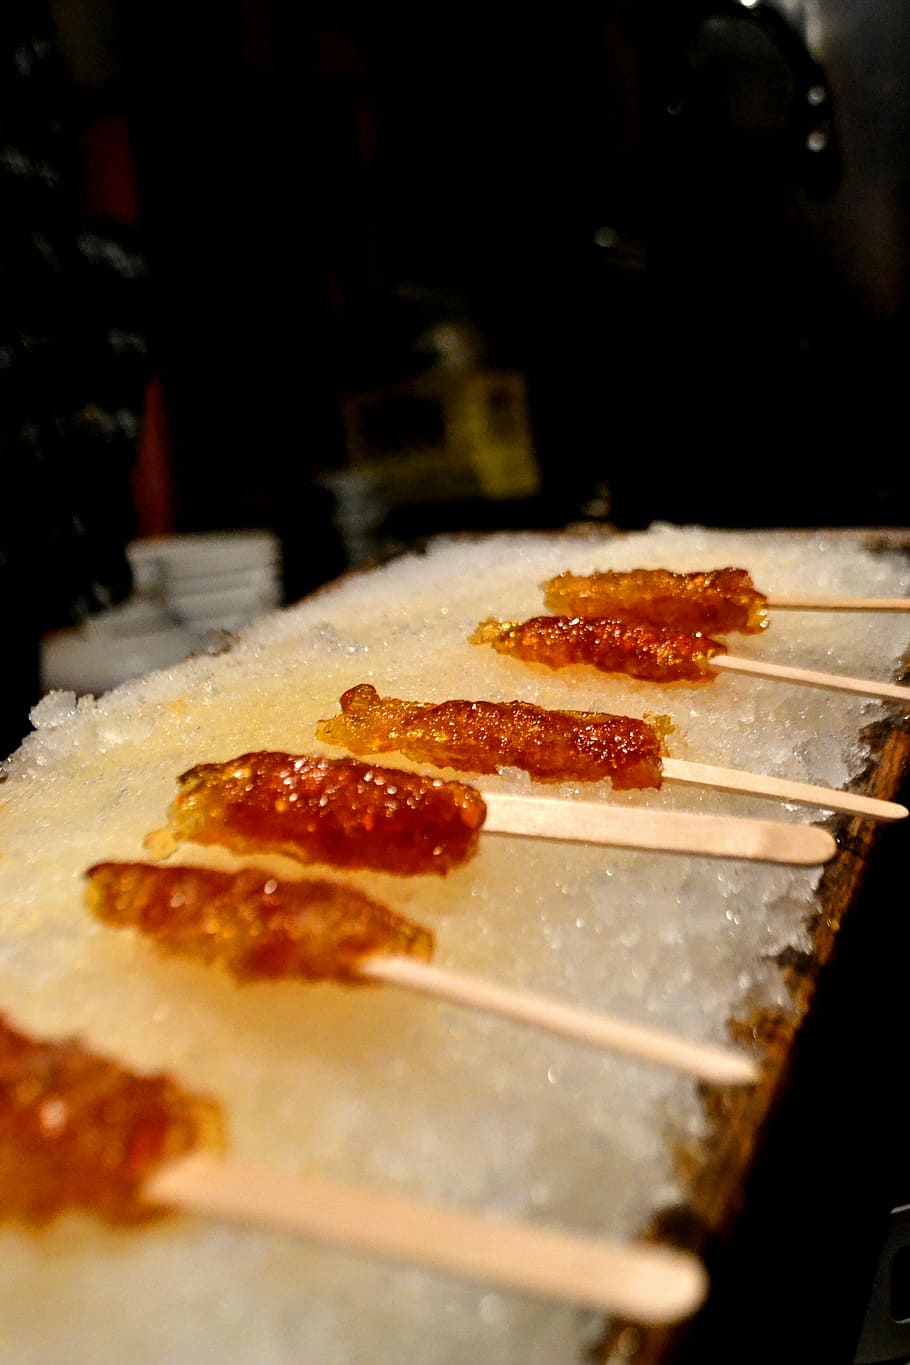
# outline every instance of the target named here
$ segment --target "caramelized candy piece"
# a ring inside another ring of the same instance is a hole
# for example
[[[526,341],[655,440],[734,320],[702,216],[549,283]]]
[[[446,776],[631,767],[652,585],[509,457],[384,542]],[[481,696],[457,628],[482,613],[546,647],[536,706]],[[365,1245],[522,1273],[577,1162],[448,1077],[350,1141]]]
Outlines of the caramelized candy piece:
[[[0,1216],[43,1225],[68,1210],[86,1210],[113,1224],[139,1223],[161,1215],[165,1211],[142,1202],[142,1183],[161,1165],[203,1144],[224,1148],[222,1113],[214,1101],[181,1091],[166,1074],[138,1076],[103,1057],[92,1054],[75,1041],[47,1042],[34,1040],[14,1030],[0,1016]]]
[[[318,723],[316,734],[322,741],[345,746],[357,755],[396,751],[415,761],[472,772],[493,773],[506,766],[521,767],[538,780],[599,780],[609,777],[617,790],[662,786],[662,738],[673,728],[668,717],[652,717],[650,721],[598,713],[547,710],[521,701],[505,702],[450,700],[439,703],[418,703],[380,696],[372,684],[359,684],[345,692],[340,700],[342,714]]]
[[[703,572],[679,573],[664,569],[643,569],[628,571],[606,571],[583,575],[565,572],[543,583],[545,606],[558,615],[599,617],[667,626],[687,633],[735,631],[750,634],[759,633],[768,627],[767,597],[756,589],[748,572],[738,568],[727,567]]]
[[[95,914],[111,925],[135,927],[153,939],[162,954],[186,956],[221,965],[242,981],[283,978],[358,981],[361,960],[375,954],[410,955],[428,962],[433,952],[433,935],[355,889],[324,880],[279,881],[265,871],[250,868],[230,873],[195,867],[166,867],[141,863],[99,863],[88,870],[87,902]]]
[[[487,809],[479,792],[463,784],[362,764],[352,759],[330,759],[273,752],[253,752],[224,763],[198,765],[179,778],[179,791],[168,815],[175,838],[201,844],[218,844],[239,852],[277,852],[305,862],[317,861],[344,868],[367,868],[405,875],[432,872],[444,875],[474,855]]]
[[[499,652],[555,668],[586,664],[608,673],[625,674],[635,678],[664,683],[677,681],[700,682],[714,681],[718,673],[708,665],[711,655],[726,653],[726,645],[705,635],[687,635],[662,627],[589,617],[541,616],[520,623],[492,620],[484,621],[470,637],[473,644],[490,644]]]

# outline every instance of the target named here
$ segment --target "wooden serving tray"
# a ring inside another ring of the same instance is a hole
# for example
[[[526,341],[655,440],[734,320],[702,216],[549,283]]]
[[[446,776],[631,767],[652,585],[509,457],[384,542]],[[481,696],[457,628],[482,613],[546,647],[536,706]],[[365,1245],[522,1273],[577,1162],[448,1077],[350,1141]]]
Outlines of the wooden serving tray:
[[[908,949],[906,876],[910,863],[910,821],[889,825],[843,815],[828,822],[840,850],[821,876],[818,912],[808,925],[812,951],[780,960],[792,1001],[789,1009],[731,1021],[732,1037],[759,1039],[766,1052],[762,1078],[757,1086],[704,1093],[710,1119],[711,1141],[699,1150],[678,1151],[691,1205],[654,1232],[702,1254],[711,1275],[712,1291],[703,1311],[680,1326],[661,1330],[615,1323],[597,1358],[604,1365],[700,1365],[716,1361],[853,1365],[891,1207],[910,1201],[910,1159],[902,1134]],[[853,791],[907,804],[910,789],[910,713],[870,728],[866,735],[874,758]],[[861,533],[870,546],[910,551],[910,531],[889,528]]]

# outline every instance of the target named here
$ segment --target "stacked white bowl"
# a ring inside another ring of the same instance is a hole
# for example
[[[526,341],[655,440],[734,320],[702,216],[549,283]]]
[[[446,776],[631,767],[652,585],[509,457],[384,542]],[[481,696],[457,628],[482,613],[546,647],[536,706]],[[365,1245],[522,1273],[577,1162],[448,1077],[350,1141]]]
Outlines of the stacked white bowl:
[[[215,632],[236,631],[259,615],[280,605],[282,598],[282,570],[280,541],[276,534],[266,529],[243,529],[180,534],[136,540],[127,549],[136,578],[148,572],[150,562],[157,566],[165,602],[172,616],[194,635],[201,645]]]
[[[60,690],[97,695],[121,683],[155,669],[168,667],[181,661],[197,649],[196,635],[180,623],[167,606],[163,596],[161,568],[151,557],[133,566],[134,592],[125,601],[92,615],[79,625],[47,632],[41,641],[41,685],[43,691]]]
[[[56,689],[95,694],[154,669],[172,666],[194,653],[217,646],[221,633],[237,631],[257,616],[282,604],[283,588],[280,541],[267,529],[182,534],[136,540],[126,547],[134,578],[134,591],[129,600],[94,615],[79,626],[50,632],[41,641],[41,690]]]

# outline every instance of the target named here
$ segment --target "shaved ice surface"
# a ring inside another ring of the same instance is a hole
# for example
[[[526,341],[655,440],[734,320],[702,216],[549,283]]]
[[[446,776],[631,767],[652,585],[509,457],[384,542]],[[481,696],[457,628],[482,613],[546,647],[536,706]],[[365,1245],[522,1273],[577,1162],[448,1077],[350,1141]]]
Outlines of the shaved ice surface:
[[[318,719],[337,713],[340,694],[360,681],[399,698],[526,700],[542,706],[672,717],[672,756],[835,787],[850,785],[870,764],[866,727],[897,714],[894,702],[727,673],[711,685],[662,687],[575,669],[558,673],[467,643],[480,620],[542,614],[542,581],[565,570],[746,567],[762,592],[894,596],[910,594],[910,568],[903,554],[866,550],[861,532],[739,532],[661,525],[629,535],[511,533],[472,539],[453,537],[337,583],[248,627],[230,650],[143,677],[95,699],[51,692],[33,712],[35,731],[8,761],[0,798],[0,1008],[17,1028],[47,1037],[72,1036],[140,1070],[162,1070],[223,1104],[234,1158],[621,1239],[636,1239],[661,1211],[684,1200],[673,1150],[705,1133],[697,1081],[667,1069],[588,1048],[400,990],[289,983],[245,985],[194,962],[159,958],[149,940],[96,922],[83,906],[83,872],[96,861],[146,858],[143,837],[163,825],[178,775],[195,764],[266,748],[338,755],[313,737]],[[590,1312],[263,1232],[182,1216],[142,1232],[117,1233],[74,1215],[39,1236],[0,1221],[0,1365],[465,1365],[585,1365],[606,1324]],[[445,878],[337,873],[435,932],[437,962],[702,1040],[727,1044],[729,1020],[790,1003],[775,957],[788,947],[807,948],[821,870],[524,839],[484,832],[477,857]],[[869,678],[899,680],[910,640],[907,615],[774,611],[764,635],[726,637],[730,654]],[[660,791],[614,793],[607,784],[548,784],[544,793],[620,805],[838,825],[831,812],[668,782]],[[492,791],[542,791],[512,769],[475,783]],[[227,854],[185,846],[173,858],[216,866],[236,865]]]

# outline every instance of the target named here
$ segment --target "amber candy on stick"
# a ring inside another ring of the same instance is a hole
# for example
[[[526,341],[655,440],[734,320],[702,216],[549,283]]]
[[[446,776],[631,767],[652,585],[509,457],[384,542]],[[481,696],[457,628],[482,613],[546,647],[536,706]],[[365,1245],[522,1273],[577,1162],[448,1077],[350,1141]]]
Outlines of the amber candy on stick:
[[[767,596],[756,589],[748,572],[742,568],[726,567],[714,570],[682,573],[661,568],[624,571],[600,571],[585,575],[565,571],[543,583],[545,605],[550,611],[563,616],[589,616],[661,625],[689,633],[705,632],[758,634],[768,627]]]
[[[556,669],[576,665],[589,665],[607,673],[622,674],[643,680],[665,683],[681,681],[702,683],[714,680],[718,673],[709,666],[711,656],[726,653],[726,645],[705,635],[690,635],[665,627],[631,623],[602,618],[557,616],[534,617],[520,623],[491,619],[480,624],[470,637],[472,644],[488,644],[501,653]]]
[[[340,698],[341,714],[318,722],[316,738],[345,747],[358,755],[396,751],[414,761],[476,773],[494,773],[507,766],[521,768],[539,781],[596,781],[609,778],[616,790],[662,786],[663,739],[673,727],[667,716],[655,716],[644,720],[602,713],[549,710],[521,701],[502,702],[457,700],[427,703],[380,696],[374,686],[364,683],[348,689]]]
[[[474,855],[487,809],[481,794],[465,784],[364,764],[350,758],[329,758],[256,750],[225,762],[199,764],[178,778],[179,792],[169,811],[169,828],[176,839],[207,845],[220,845],[241,853],[279,853],[304,862],[314,861],[349,869],[371,869],[406,875],[425,873],[446,874]]]
[[[359,967],[366,958],[381,954],[431,960],[434,943],[433,934],[355,889],[325,879],[279,880],[266,871],[252,867],[230,872],[190,866],[171,867],[137,862],[104,862],[88,869],[86,898],[90,909],[104,922],[121,927],[133,927],[151,938],[163,955],[181,955],[224,967],[241,981],[285,978],[361,982]]]
[[[138,1075],[103,1056],[92,1053],[75,1040],[41,1041],[19,1032],[0,1016],[0,1216],[40,1226],[68,1211],[87,1211],[114,1225],[144,1222],[165,1212],[142,1201],[142,1184],[160,1166],[199,1147],[223,1148],[225,1139],[221,1110],[214,1100],[182,1091],[166,1074]]]

